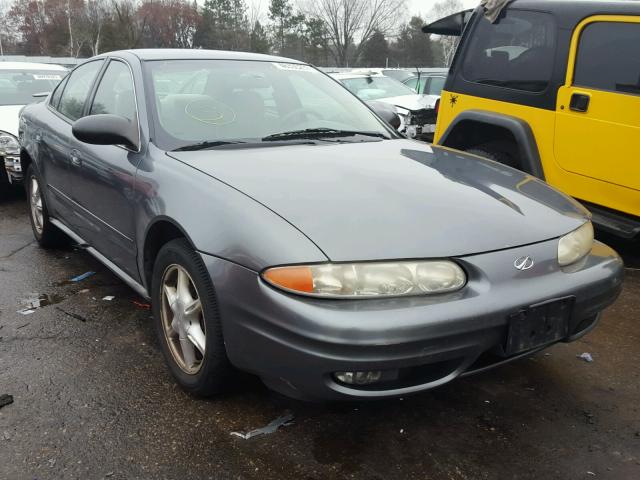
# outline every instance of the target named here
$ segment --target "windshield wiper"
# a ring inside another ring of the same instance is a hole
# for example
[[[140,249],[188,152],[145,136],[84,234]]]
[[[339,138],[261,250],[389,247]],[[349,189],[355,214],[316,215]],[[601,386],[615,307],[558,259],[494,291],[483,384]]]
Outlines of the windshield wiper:
[[[191,151],[202,150],[211,148],[215,148],[221,146],[240,144],[244,144],[248,142],[237,140],[230,140],[228,141],[205,141],[193,144],[188,145],[174,149],[173,151]]]
[[[307,138],[311,139],[320,138],[330,138],[354,136],[359,136],[357,135],[387,139],[388,137],[383,133],[368,131],[359,131],[343,130],[327,128],[308,128],[310,129],[295,130],[273,134],[262,138],[262,141],[272,141],[288,139],[303,139]]]

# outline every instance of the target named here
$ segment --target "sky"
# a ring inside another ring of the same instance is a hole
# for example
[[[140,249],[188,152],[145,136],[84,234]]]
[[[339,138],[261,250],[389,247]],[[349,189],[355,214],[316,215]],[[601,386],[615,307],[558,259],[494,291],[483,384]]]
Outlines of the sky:
[[[416,15],[425,18],[431,9],[433,4],[436,3],[436,0],[407,0],[407,7],[409,15]],[[480,3],[480,0],[462,0],[464,8],[472,8],[476,6]]]

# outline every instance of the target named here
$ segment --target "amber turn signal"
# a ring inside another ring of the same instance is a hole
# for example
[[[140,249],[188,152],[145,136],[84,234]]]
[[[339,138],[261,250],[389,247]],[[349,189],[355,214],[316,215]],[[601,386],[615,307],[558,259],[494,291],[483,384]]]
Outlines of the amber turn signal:
[[[295,292],[309,293],[313,293],[313,280],[311,268],[307,266],[291,266],[287,267],[277,267],[269,269],[263,273],[263,278],[276,287]]]

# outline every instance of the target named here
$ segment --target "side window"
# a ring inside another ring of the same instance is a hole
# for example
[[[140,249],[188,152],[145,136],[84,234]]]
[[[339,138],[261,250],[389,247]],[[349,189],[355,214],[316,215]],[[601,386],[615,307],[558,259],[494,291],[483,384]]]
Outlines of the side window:
[[[548,13],[507,9],[504,14],[495,24],[483,17],[477,21],[473,35],[473,40],[465,54],[462,73],[466,80],[476,83],[531,92],[541,92],[546,89],[552,76],[556,45],[556,28],[554,18]]]
[[[76,120],[82,116],[87,97],[92,86],[95,78],[103,64],[103,61],[93,61],[79,67],[72,72],[61,95],[58,111],[65,116],[72,120]]]
[[[404,82],[407,86],[415,90],[417,86],[417,81],[418,81],[417,77],[414,77]]]
[[[441,95],[444,85],[446,79],[443,77],[432,77],[429,84],[428,92],[424,92],[430,95]]]
[[[640,40],[640,24],[634,23],[610,22],[598,22],[587,25],[581,35],[577,54],[573,85],[601,90],[635,94],[640,95],[640,51],[638,47]]]
[[[50,100],[50,104],[55,110],[56,108],[57,110],[59,101],[66,84],[66,79],[65,79],[57,86],[52,95]]]
[[[136,107],[133,80],[128,66],[124,62],[114,60],[110,62],[98,86],[90,111],[90,115],[99,114],[112,114],[124,117],[132,121],[136,121]]]

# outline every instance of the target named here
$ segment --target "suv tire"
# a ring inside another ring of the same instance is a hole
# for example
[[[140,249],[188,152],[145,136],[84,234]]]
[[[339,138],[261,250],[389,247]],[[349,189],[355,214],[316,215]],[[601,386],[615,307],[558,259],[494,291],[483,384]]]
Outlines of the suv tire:
[[[507,153],[493,148],[489,146],[480,146],[471,148],[464,150],[468,153],[480,156],[491,160],[508,166],[513,168],[520,169],[516,161],[512,156]]]

